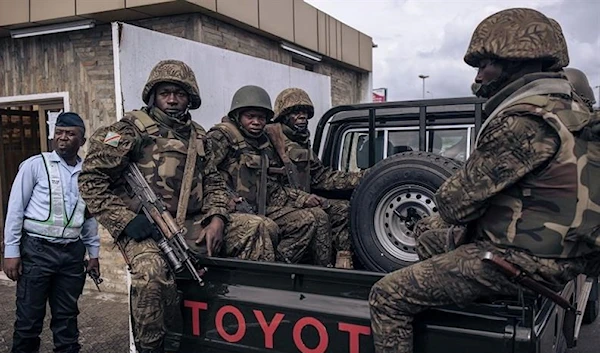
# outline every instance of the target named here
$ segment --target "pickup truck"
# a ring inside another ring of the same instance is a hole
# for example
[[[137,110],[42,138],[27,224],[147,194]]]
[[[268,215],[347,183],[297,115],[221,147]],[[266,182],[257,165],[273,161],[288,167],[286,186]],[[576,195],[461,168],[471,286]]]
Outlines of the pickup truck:
[[[255,262],[220,258],[204,258],[199,262],[209,270],[203,277],[205,285],[200,287],[184,273],[176,279],[183,296],[184,333],[180,353],[198,352],[365,353],[374,352],[370,326],[368,296],[371,286],[387,272],[417,261],[411,231],[417,219],[437,212],[432,197],[436,189],[469,155],[474,139],[483,119],[482,100],[475,98],[457,98],[353,105],[334,107],[320,119],[313,145],[324,163],[338,169],[355,170],[372,167],[361,184],[351,195],[333,194],[328,197],[351,198],[351,229],[356,252],[355,270],[343,270],[305,265]],[[426,311],[415,319],[415,352],[543,353],[566,352],[568,342],[562,332],[564,310],[543,296],[526,296],[520,300],[515,297],[484,298],[467,307],[448,306]],[[586,321],[593,321],[598,311],[597,281],[580,276],[579,280],[570,282],[561,293],[584,313]],[[579,315],[578,323],[585,318]]]

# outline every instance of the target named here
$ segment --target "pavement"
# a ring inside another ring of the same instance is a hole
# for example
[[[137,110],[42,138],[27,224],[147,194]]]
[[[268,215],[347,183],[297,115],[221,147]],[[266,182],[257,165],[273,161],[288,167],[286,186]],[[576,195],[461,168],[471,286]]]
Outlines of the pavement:
[[[101,293],[85,289],[79,303],[80,313],[79,318],[80,342],[83,347],[81,353],[128,353],[129,345],[127,295],[121,294]],[[14,319],[15,301],[15,284],[4,276],[3,272],[0,272],[0,352],[9,352],[12,341],[12,331]],[[583,326],[579,338],[578,347],[568,350],[568,353],[598,353],[600,345],[600,317],[593,324]],[[41,337],[42,343],[40,353],[52,353],[52,340],[49,328],[49,315],[47,315]]]
[[[123,294],[100,293],[96,291],[94,286],[94,291],[85,289],[79,301],[80,314],[78,318],[78,324],[80,332],[80,343],[83,347],[80,353],[129,353],[128,316],[127,296]],[[15,305],[15,283],[9,280],[0,271],[0,352],[10,352],[14,319]],[[50,317],[48,308],[41,339],[42,340],[40,353],[51,353],[53,348],[52,341],[52,336],[49,326]]]

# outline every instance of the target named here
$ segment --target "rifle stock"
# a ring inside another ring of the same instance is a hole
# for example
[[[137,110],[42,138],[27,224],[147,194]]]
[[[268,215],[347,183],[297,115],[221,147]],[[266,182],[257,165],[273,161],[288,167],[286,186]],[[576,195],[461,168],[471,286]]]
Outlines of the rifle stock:
[[[498,256],[490,252],[486,252],[482,261],[491,263],[494,265],[510,279],[520,284],[536,293],[546,297],[565,310],[565,315],[562,330],[567,342],[567,347],[571,348],[575,346],[575,339],[574,334],[575,330],[576,316],[581,314],[577,310],[569,301],[549,288],[531,278],[524,272],[509,262]]]
[[[131,163],[125,172],[125,179],[132,189],[135,195],[141,203],[144,212],[149,221],[155,225],[160,236],[155,239],[157,245],[164,255],[172,268],[176,272],[182,271],[184,267],[188,269],[193,278],[199,285],[203,285],[203,281],[190,256],[190,250],[183,236],[186,230],[178,225],[161,200],[150,187],[144,177],[135,163]]]

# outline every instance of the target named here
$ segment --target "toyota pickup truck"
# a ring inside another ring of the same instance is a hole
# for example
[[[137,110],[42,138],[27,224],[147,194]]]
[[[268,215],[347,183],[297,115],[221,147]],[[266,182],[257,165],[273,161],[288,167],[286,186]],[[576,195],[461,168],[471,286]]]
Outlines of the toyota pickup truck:
[[[201,258],[200,263],[208,269],[202,288],[184,273],[177,280],[183,296],[184,334],[180,351],[187,353],[197,352],[366,353],[374,352],[369,316],[368,297],[371,286],[386,273],[417,261],[411,230],[417,220],[438,211],[432,198],[435,190],[469,155],[474,139],[483,119],[482,100],[475,97],[350,105],[332,108],[320,119],[313,145],[324,163],[340,170],[372,169],[352,194],[329,194],[328,197],[351,198],[351,227],[356,256],[354,270],[342,270],[305,265],[255,262],[220,258]],[[448,306],[427,310],[415,319],[415,352],[563,353],[567,348],[567,341],[562,331],[564,311],[546,297],[527,295],[520,300],[516,297],[487,297],[467,307]],[[581,277],[565,286],[561,295],[579,308],[578,323],[593,321],[598,313],[597,280]]]

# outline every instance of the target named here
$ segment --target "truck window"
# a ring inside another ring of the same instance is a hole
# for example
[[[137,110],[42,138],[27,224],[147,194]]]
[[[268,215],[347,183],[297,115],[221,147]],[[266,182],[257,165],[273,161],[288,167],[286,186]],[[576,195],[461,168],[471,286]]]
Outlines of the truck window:
[[[445,128],[434,128],[429,130],[429,134],[428,138],[429,142],[428,146],[428,150],[435,154],[464,161],[468,158],[468,147],[471,143],[471,140],[469,132],[470,128],[455,128],[451,129]]]
[[[386,130],[388,145],[386,156],[387,157],[391,156],[395,154],[410,151],[419,151],[419,140],[418,129],[414,128],[398,130],[392,130],[390,129]]]
[[[444,156],[464,161],[469,157],[475,138],[473,125],[464,125],[460,126],[444,126],[428,128],[427,141],[427,151]],[[378,129],[375,147],[375,162],[382,160],[383,156],[388,157],[398,153],[419,150],[419,131],[417,127],[407,127],[403,128],[392,128]],[[368,168],[368,129],[353,129],[345,132],[342,139],[342,146],[339,164],[339,170],[352,172]]]
[[[368,130],[349,130],[344,133],[342,140],[342,148],[339,166],[339,170],[353,172],[362,169],[366,169],[369,167],[368,134]],[[377,133],[375,144],[375,163],[383,159],[383,152],[384,132],[380,130]]]

